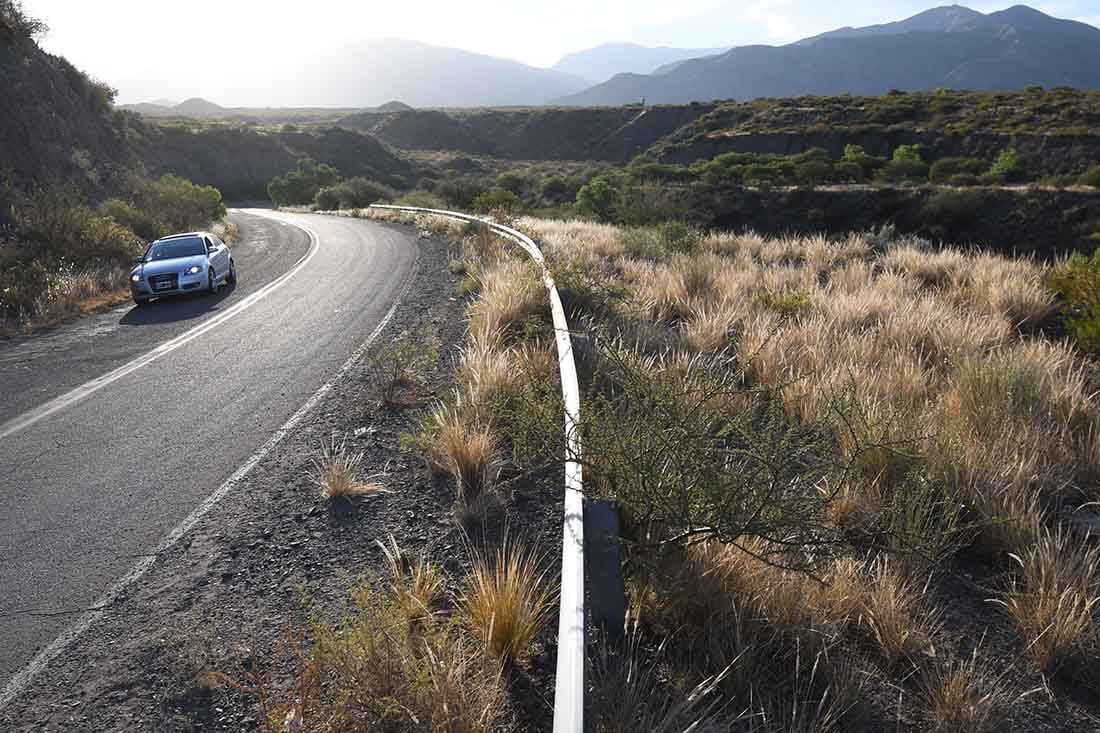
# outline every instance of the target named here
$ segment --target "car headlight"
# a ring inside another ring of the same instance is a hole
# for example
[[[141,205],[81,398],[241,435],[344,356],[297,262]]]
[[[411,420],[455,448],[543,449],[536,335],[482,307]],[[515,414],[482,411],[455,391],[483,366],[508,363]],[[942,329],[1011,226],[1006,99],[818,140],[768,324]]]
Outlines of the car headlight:
[[[141,281],[141,277],[140,275],[135,273],[131,275],[131,281],[134,282],[139,282]]]
[[[191,275],[198,274],[202,269],[198,266],[192,266],[186,270],[185,274]]]

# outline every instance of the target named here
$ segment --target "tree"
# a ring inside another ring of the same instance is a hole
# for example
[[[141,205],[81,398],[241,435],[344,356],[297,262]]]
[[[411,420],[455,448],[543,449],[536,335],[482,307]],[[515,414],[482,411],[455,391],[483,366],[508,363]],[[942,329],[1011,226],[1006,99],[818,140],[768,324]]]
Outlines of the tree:
[[[583,215],[593,216],[603,221],[613,221],[616,205],[618,198],[618,191],[608,178],[600,176],[593,179],[579,189],[576,199],[577,210]]]
[[[48,26],[44,21],[30,16],[24,11],[21,0],[0,0],[0,29],[6,26],[17,36],[29,38],[36,38],[48,32]]]
[[[296,170],[275,178],[268,184],[268,192],[271,199],[277,206],[311,204],[314,200],[321,188],[335,185],[340,179],[337,169],[329,165],[317,162],[308,157],[300,159]]]
[[[512,211],[520,207],[520,199],[513,193],[505,188],[496,187],[477,196],[472,203],[474,210],[480,213],[488,213],[495,210]]]
[[[1010,147],[1002,151],[989,170],[989,174],[1000,181],[1015,181],[1019,180],[1023,177],[1024,167],[1015,148]]]

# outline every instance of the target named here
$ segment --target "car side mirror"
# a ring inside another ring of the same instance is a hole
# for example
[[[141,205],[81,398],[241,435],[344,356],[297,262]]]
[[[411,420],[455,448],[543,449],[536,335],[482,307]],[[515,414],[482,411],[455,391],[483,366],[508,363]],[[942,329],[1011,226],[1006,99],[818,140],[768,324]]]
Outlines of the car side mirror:
[[[137,257],[132,260],[132,264],[137,265],[141,264],[145,261],[143,257]]]

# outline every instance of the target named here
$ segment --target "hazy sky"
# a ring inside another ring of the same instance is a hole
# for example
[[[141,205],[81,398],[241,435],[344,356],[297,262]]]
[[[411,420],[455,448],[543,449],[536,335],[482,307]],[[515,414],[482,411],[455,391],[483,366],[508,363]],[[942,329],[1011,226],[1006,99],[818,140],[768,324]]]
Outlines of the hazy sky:
[[[612,41],[692,47],[712,47],[753,43],[781,44],[838,27],[898,20],[938,4],[931,0],[741,0],[516,0],[507,3],[490,0],[431,0],[420,2],[325,0],[23,0],[26,11],[47,21],[51,29],[42,42],[49,51],[64,55],[85,70],[119,88],[122,103],[149,99],[158,76],[164,77],[162,96],[206,96],[227,68],[268,63],[273,56],[291,59],[308,55],[311,51],[347,42],[380,37],[405,38],[520,60],[531,65],[550,66],[565,53]],[[1100,26],[1100,0],[1036,0],[1029,4],[1053,15],[1080,20]],[[1013,3],[978,0],[967,5],[983,12],[1001,9]],[[217,103],[232,105],[236,100],[213,97]]]

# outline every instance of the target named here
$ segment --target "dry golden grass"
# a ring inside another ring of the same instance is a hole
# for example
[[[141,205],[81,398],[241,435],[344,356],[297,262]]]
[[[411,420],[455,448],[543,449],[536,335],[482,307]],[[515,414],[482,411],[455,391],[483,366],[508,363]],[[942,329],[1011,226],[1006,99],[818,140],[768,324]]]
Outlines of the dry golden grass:
[[[390,578],[390,592],[395,603],[404,613],[410,622],[421,622],[432,617],[436,607],[444,592],[445,580],[441,568],[430,563],[421,554],[411,557],[401,549],[391,533],[387,542],[376,541],[384,555]]]
[[[470,333],[482,335],[498,334],[502,339],[514,334],[527,319],[544,317],[548,309],[545,290],[532,267],[521,260],[506,259],[482,273],[480,297],[469,307],[468,313]]]
[[[485,493],[491,489],[496,480],[501,464],[499,441],[490,427],[482,423],[478,417],[468,417],[469,402],[458,395],[453,405],[438,404],[431,410],[428,421],[431,427],[432,443],[428,458],[431,465],[438,470],[449,472],[455,480],[459,501],[467,507],[472,505]]]
[[[315,628],[316,641],[308,655],[298,650],[298,669],[292,689],[283,693],[263,684],[255,685],[260,698],[261,728],[272,733],[289,729],[330,733],[358,730],[429,731],[441,733],[474,733],[511,730],[508,700],[499,664],[487,658],[455,624],[437,622],[431,617],[410,625],[405,608],[388,593],[375,591],[367,584],[354,591],[354,611],[333,628],[319,623]]]
[[[547,576],[545,557],[506,537],[501,546],[493,551],[472,551],[472,566],[466,581],[465,592],[461,602],[462,613],[470,629],[484,642],[486,651],[494,658],[509,662],[522,661],[530,651],[531,643],[553,615],[555,595],[552,579]]]
[[[334,436],[327,442],[323,443],[321,456],[314,461],[315,468],[314,481],[319,488],[323,497],[327,499],[346,498],[354,496],[363,496],[389,492],[378,480],[380,476],[375,476],[364,478],[360,476],[364,455],[361,451],[349,451],[345,439],[338,440]]]
[[[1041,529],[1035,544],[1013,557],[1019,567],[1003,597],[996,601],[1007,610],[1016,625],[1031,656],[1042,671],[1053,672],[1071,658],[1092,659],[1098,651],[1097,605],[1100,597],[1100,548],[1083,544],[1068,531]]]
[[[1008,713],[1010,706],[1014,701],[1004,677],[991,672],[986,664],[980,661],[976,652],[967,659],[929,665],[920,673],[920,686],[927,717],[927,730],[937,733],[985,733],[996,730]]]
[[[911,580],[903,576],[884,559],[875,563],[871,570],[870,588],[864,602],[866,621],[887,663],[894,664],[904,659],[917,662],[919,655],[935,656],[931,639],[937,623],[935,615],[925,613],[921,608],[922,589]]]

